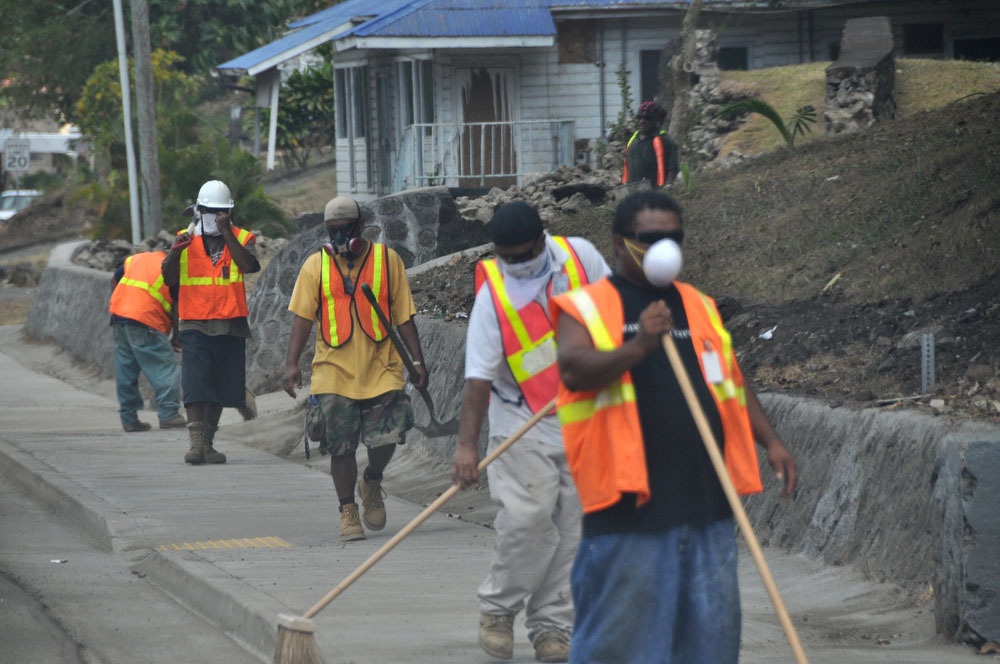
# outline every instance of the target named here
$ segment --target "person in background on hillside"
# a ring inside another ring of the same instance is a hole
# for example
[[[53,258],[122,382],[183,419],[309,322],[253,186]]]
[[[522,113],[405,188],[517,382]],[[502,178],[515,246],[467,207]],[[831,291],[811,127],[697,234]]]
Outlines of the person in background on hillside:
[[[737,571],[737,547],[733,514],[665,351],[662,335],[672,335],[706,418],[721,445],[733,485],[742,495],[762,490],[754,442],[763,447],[787,497],[796,488],[795,460],[776,434],[750,386],[746,385],[714,301],[688,284],[644,270],[644,256],[653,244],[671,239],[682,242],[682,210],[674,199],[658,191],[643,191],[627,196],[617,207],[611,236],[617,260],[614,276],[552,299],[558,346],[559,386],[558,409],[568,458],[583,506],[583,535],[571,576],[577,619],[571,646],[571,661],[583,664],[636,664],[682,662],[736,663],[739,655],[741,616]]]
[[[296,397],[295,387],[303,387],[299,363],[315,319],[318,323],[309,394],[317,396],[326,424],[326,436],[320,447],[331,456],[331,474],[341,513],[339,537],[343,542],[366,539],[362,520],[369,530],[382,530],[387,522],[381,478],[398,445],[405,443],[405,434],[413,425],[414,419],[408,395],[404,391],[403,362],[366,297],[360,291],[361,283],[370,285],[387,320],[395,326],[415,366],[416,374],[408,378],[417,388],[424,388],[429,380],[414,319],[416,309],[401,257],[387,245],[362,238],[363,222],[359,205],[353,199],[339,195],[326,204],[324,218],[330,243],[308,257],[300,269],[288,308],[294,314],[282,386],[291,397]],[[356,449],[362,438],[367,448],[368,463],[359,482]],[[355,496],[355,483],[364,509],[360,518]]]
[[[585,239],[547,236],[535,207],[520,201],[498,207],[488,227],[496,258],[479,262],[476,269],[477,294],[469,319],[466,348],[465,379],[457,444],[453,460],[453,480],[466,488],[478,480],[478,442],[483,415],[489,413],[490,451],[555,398],[558,380],[553,332],[546,307],[549,297],[605,277],[610,269],[596,248]],[[539,662],[567,662],[574,611],[569,586],[570,571],[580,535],[580,505],[566,462],[558,422],[552,412],[487,468],[491,496],[499,508],[495,521],[496,544],[488,575],[477,590],[480,614],[479,644],[492,658],[511,659],[513,651],[513,618],[526,607],[525,624]]]
[[[125,432],[148,431],[151,425],[138,419],[138,410],[144,406],[139,388],[140,373],[145,374],[155,394],[160,429],[180,428],[186,426],[186,419],[179,414],[180,373],[175,351],[177,340],[176,287],[166,287],[160,267],[166,255],[162,252],[142,252],[129,256],[116,270],[112,278],[113,288],[109,304],[115,351],[116,390],[120,406],[119,415]]]
[[[666,111],[652,100],[641,103],[637,112],[637,130],[626,144],[622,184],[627,184],[647,180],[657,188],[673,183],[679,171],[679,160],[678,147],[661,127],[666,118]]]
[[[246,407],[246,340],[250,337],[244,275],[259,272],[260,265],[255,255],[255,234],[233,225],[234,202],[229,187],[221,181],[211,180],[201,187],[196,201],[195,220],[187,231],[179,233],[163,264],[163,276],[167,285],[179,284],[178,305],[183,397],[187,414],[190,448],[183,460],[192,465],[226,463],[226,455],[214,449],[214,439],[223,407],[241,408]]]

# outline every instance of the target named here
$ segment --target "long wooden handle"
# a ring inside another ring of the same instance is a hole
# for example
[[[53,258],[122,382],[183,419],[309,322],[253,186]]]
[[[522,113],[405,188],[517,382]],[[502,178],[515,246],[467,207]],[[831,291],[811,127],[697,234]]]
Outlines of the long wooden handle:
[[[461,486],[457,483],[452,485],[357,568],[306,612],[303,617],[311,619],[378,562],[442,506],[461,490]],[[477,468],[481,472],[552,410],[557,403],[554,399],[528,420],[516,431],[479,462]]]
[[[669,333],[663,336],[663,346],[676,376],[719,480],[752,556],[796,660],[797,664],[809,664],[790,618],[765,560],[762,551],[738,494],[729,475],[715,438],[672,338]]]

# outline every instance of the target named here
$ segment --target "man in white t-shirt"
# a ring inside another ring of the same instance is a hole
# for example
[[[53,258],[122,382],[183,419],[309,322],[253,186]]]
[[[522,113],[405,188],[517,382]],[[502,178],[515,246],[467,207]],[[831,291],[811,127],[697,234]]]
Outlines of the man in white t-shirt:
[[[528,203],[516,202],[500,206],[488,226],[496,258],[478,263],[476,271],[477,296],[469,320],[466,348],[465,379],[457,446],[453,461],[453,480],[466,487],[478,481],[478,438],[484,414],[489,413],[490,451],[555,398],[558,384],[555,344],[548,308],[548,298],[605,277],[611,271],[597,249],[587,239],[547,236],[537,211]],[[497,540],[488,576],[478,589],[480,616],[479,644],[488,655],[509,660],[513,653],[513,617],[524,608],[525,624],[539,662],[567,662],[574,614],[569,579],[580,535],[581,508],[564,454],[560,426],[553,410],[487,468],[491,498],[500,506],[494,524]]]

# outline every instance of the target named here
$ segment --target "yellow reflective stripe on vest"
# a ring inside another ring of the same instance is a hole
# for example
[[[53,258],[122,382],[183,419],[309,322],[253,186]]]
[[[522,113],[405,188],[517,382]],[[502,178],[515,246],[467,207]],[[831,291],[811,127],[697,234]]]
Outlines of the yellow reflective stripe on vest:
[[[733,376],[734,362],[731,337],[706,296],[701,291],[697,291],[702,300],[713,328],[722,341],[722,358],[729,370],[728,375]],[[709,385],[720,402],[735,398],[741,406],[745,406],[746,402],[745,388],[737,387],[731,377],[725,379],[722,383]]]
[[[619,380],[609,385],[597,393],[593,399],[586,399],[570,402],[560,406],[557,412],[561,425],[568,425],[589,419],[599,411],[608,408],[621,406],[627,403],[634,403],[636,399],[633,383]]]
[[[337,331],[337,321],[334,298],[329,296],[331,290],[330,274],[331,276],[330,265],[334,259],[324,251],[321,251],[321,302],[326,301],[327,305],[327,316],[329,321],[331,342],[337,341],[339,345],[339,337]]]
[[[172,310],[172,304],[168,299],[164,297],[160,291],[164,284],[162,273],[152,285],[142,281],[125,277],[122,278],[119,283],[139,288],[145,291],[160,304],[166,313],[170,314]],[[128,256],[125,261],[124,266],[126,270],[130,267],[132,260],[134,256]]]
[[[162,306],[165,312],[169,314],[172,310],[172,303],[164,297],[160,291],[164,283],[162,275],[151,285],[138,280],[123,277],[119,283],[139,288],[145,291]]]
[[[193,277],[189,276],[188,251],[186,248],[181,254],[180,265],[180,277],[179,284],[187,286],[209,286],[213,285],[226,286],[235,283],[240,283],[244,282],[244,276],[234,260],[230,260],[230,274],[228,278],[224,277]],[[245,246],[245,243],[251,235],[250,231],[242,228],[236,237],[240,244]]]
[[[482,263],[488,279],[499,296],[504,312],[519,342],[522,349],[532,345],[532,341],[520,317],[510,301],[496,260],[489,260]]]
[[[483,261],[483,267],[486,273],[486,277],[501,303],[504,314],[518,340],[519,350],[512,355],[507,356],[508,363],[515,381],[520,385],[538,373],[526,371],[524,367],[524,357],[541,346],[551,343],[555,335],[551,330],[537,340],[532,340],[516,308],[514,308],[506,291],[505,283],[500,272],[500,268],[495,260]]]
[[[569,283],[568,289],[572,290],[580,287],[582,283],[582,278],[578,269],[578,265],[575,253],[570,246],[568,240],[563,236],[551,236],[551,239],[567,253],[567,259],[563,266],[563,268],[567,276]]]
[[[590,333],[596,349],[604,351],[614,350],[614,344],[593,300],[587,292],[582,290],[574,290],[566,294],[577,308],[583,319],[583,323]]]
[[[382,289],[386,284],[382,284],[383,266],[383,259],[385,252],[380,245],[373,244],[372,251],[374,263],[371,288],[377,302]],[[380,320],[373,305],[370,309],[371,321],[371,327],[376,336],[375,341],[378,342],[382,341],[384,337]],[[388,317],[389,312],[383,312]]]

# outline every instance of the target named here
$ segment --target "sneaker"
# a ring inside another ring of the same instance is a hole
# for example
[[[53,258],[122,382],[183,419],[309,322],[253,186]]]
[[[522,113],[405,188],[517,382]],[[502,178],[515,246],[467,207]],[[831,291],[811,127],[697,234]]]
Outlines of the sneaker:
[[[164,429],[187,428],[187,421],[185,417],[179,414],[178,414],[168,420],[159,422],[159,429]]]
[[[366,538],[363,528],[360,521],[357,504],[351,503],[341,507],[341,524],[339,534],[341,541],[352,541],[365,540]]]
[[[569,658],[570,647],[568,638],[564,633],[554,630],[541,633],[534,641],[535,657],[538,662],[553,663],[567,662]]]
[[[358,484],[358,491],[362,501],[364,525],[371,530],[380,530],[384,528],[386,523],[386,512],[384,502],[385,493],[381,486],[381,480],[374,480],[368,483],[362,474]]]
[[[132,423],[123,424],[123,430],[126,432],[142,432],[147,431],[151,429],[151,424],[139,421],[131,422]]]
[[[495,659],[510,660],[513,655],[513,615],[501,615],[481,614],[480,618],[479,639],[479,644],[483,651]]]

